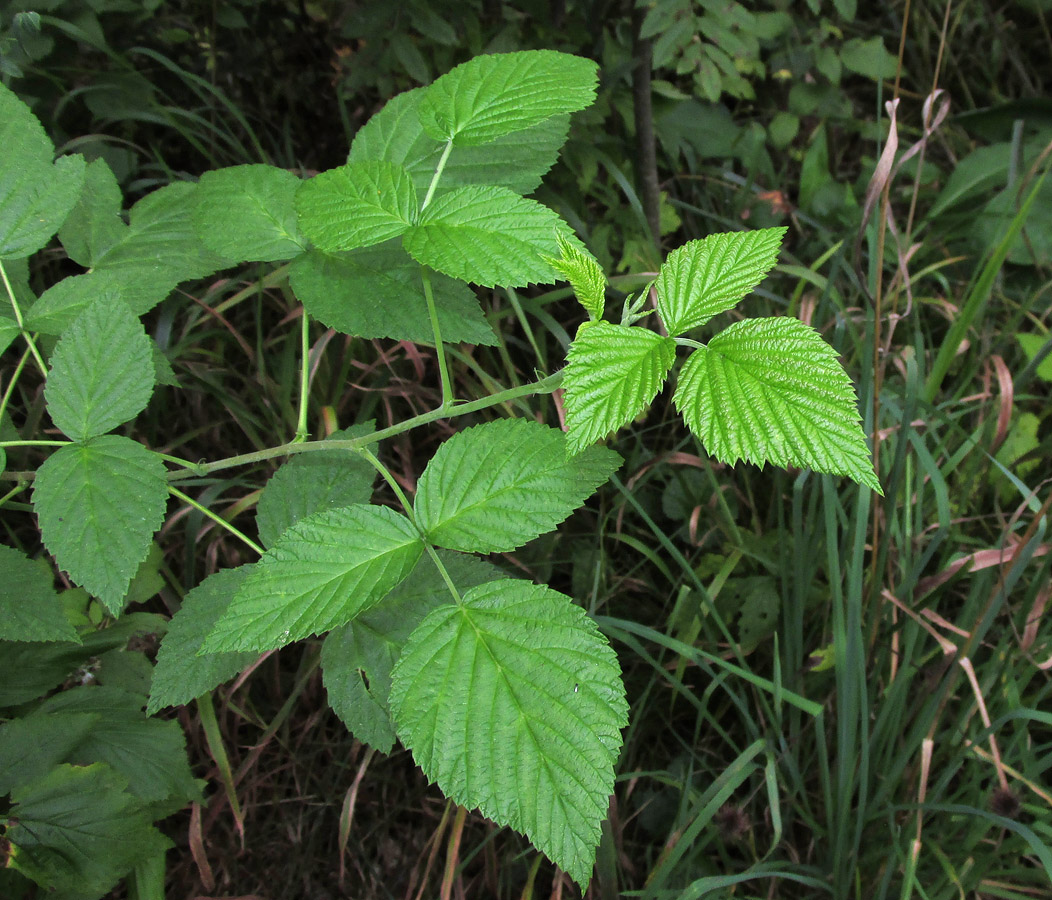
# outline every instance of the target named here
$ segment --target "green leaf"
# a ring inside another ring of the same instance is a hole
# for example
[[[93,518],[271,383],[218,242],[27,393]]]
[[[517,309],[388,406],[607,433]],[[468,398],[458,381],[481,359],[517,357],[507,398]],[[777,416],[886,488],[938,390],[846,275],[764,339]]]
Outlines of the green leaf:
[[[553,211],[535,201],[524,198],[505,188],[490,186],[466,186],[438,196],[421,214],[419,224],[409,229],[403,239],[406,250],[418,261],[452,277],[486,286],[523,286],[530,282],[550,283],[557,277],[548,259],[558,254],[557,235],[576,243],[565,222]]]
[[[205,640],[223,614],[251,571],[253,566],[241,566],[235,569],[219,570],[186,594],[180,608],[172,618],[159,649],[151,683],[147,713],[152,715],[164,707],[185,705],[231,678],[249,666],[259,655],[253,652],[232,652],[198,655]]]
[[[375,245],[402,234],[411,226],[417,215],[418,205],[416,190],[408,172],[400,166],[386,161],[373,160],[350,164],[320,174],[301,185],[296,194],[295,203],[302,232],[321,250],[333,252]]]
[[[31,560],[12,548],[0,544],[0,640],[25,641],[66,641],[79,643],[80,639],[66,617],[54,587],[50,567]]]
[[[390,752],[395,739],[394,725],[387,711],[392,670],[408,637],[430,611],[450,601],[450,590],[429,555],[423,555],[407,578],[386,595],[379,603],[328,635],[322,645],[321,664],[330,705],[354,736],[384,753]],[[501,570],[479,558],[440,550],[439,556],[450,578],[461,594],[478,585],[496,580],[502,576]]]
[[[557,241],[561,256],[557,258],[551,257],[546,260],[555,271],[569,282],[578,300],[588,313],[591,320],[598,320],[602,318],[605,306],[606,277],[600,265],[589,252],[565,239],[562,235],[557,235]]]
[[[153,535],[163,522],[168,493],[164,466],[159,457],[134,441],[121,436],[103,435],[84,443],[61,447],[39,468],[34,484],[33,500],[44,543],[60,567],[75,581],[101,600],[114,616],[122,610],[129,582],[148,553]]]
[[[263,555],[204,644],[203,652],[271,649],[340,626],[377,602],[412,570],[424,548],[419,535],[408,519],[388,508],[361,504],[309,515],[286,530],[276,544]]]
[[[140,800],[125,791],[126,780],[107,766],[101,763],[84,767],[63,765],[51,770],[47,775],[21,787],[12,796],[13,802],[5,838],[11,844],[8,864],[47,888],[99,896],[106,892],[139,861],[164,850],[171,843],[151,825],[151,816]]]
[[[846,69],[877,80],[895,77],[897,66],[897,58],[885,48],[882,36],[875,36],[868,40],[854,38],[845,42],[840,51],[841,61]]]
[[[366,503],[371,499],[376,470],[359,454],[346,449],[300,453],[281,466],[268,481],[257,504],[257,523],[260,539],[267,547],[273,546],[288,528],[304,517],[324,510]],[[348,440],[371,433],[374,429],[371,423],[335,432],[327,440]]]
[[[695,351],[684,365],[673,400],[688,425],[712,456],[729,464],[741,459],[761,465],[797,466],[848,477],[881,493],[861,427],[854,390],[834,351],[814,329],[792,318],[764,318],[737,322],[712,339],[706,348]]]
[[[659,313],[670,335],[675,337],[704,324],[717,314],[733,307],[761,281],[776,262],[781,241],[787,229],[782,227],[750,231],[715,234],[701,240],[691,241],[669,254],[661,267],[655,284]]]
[[[97,713],[69,713],[45,714],[35,711],[28,715],[13,719],[0,727],[0,796],[10,794],[19,787],[46,775],[51,768],[68,760],[69,756],[80,743],[87,738],[91,730],[100,721]]]
[[[399,735],[423,770],[453,801],[469,808],[478,807],[485,816],[520,831],[584,888],[589,879],[613,784],[614,768],[622,741],[620,731],[627,723],[627,705],[616,656],[593,622],[570,599],[547,588],[520,581],[502,580],[471,589],[459,604],[443,606],[430,614],[411,636],[394,668],[390,700]]]
[[[426,88],[418,113],[424,129],[430,136],[443,142],[452,141],[460,145],[481,144],[507,134],[528,128],[556,115],[583,109],[595,101],[598,66],[592,61],[551,50],[539,50],[480,56],[458,66]]]
[[[1029,364],[1051,338],[1047,335],[1042,335],[1031,333],[1018,333],[1016,336]],[[1052,354],[1048,354],[1038,366],[1036,372],[1037,377],[1047,382],[1052,382]]]
[[[64,333],[53,354],[45,391],[49,412],[55,425],[73,440],[82,441],[105,433],[133,418],[146,407],[154,388],[154,369],[152,344],[139,320],[122,301],[103,296],[86,309]]]
[[[554,164],[567,137],[569,122],[568,115],[558,115],[525,130],[502,136],[481,146],[454,146],[448,157],[437,188],[440,193],[454,187],[472,184],[500,185],[521,194],[531,193]],[[418,108],[427,89],[419,88],[395,96],[355,134],[348,159],[349,163],[371,160],[383,160],[400,165],[408,171],[418,192],[422,195],[427,191],[446,145],[425,133],[418,117]]]
[[[86,166],[82,156],[64,157],[53,163],[54,147],[40,123],[27,106],[6,85],[0,84],[0,173],[0,259],[26,257],[43,247],[58,230],[78,199],[84,180]]]
[[[451,549],[478,552],[507,552],[556,527],[622,464],[619,455],[605,448],[593,447],[578,455],[567,459],[565,434],[557,430],[528,419],[506,419],[475,426],[458,433],[443,443],[421,475],[414,505],[418,523],[432,543]]]
[[[298,255],[304,249],[304,240],[299,231],[294,204],[295,195],[302,183],[300,178],[286,170],[267,165],[254,164],[230,167],[206,172],[201,177],[197,193],[193,221],[202,242],[216,254],[238,261],[283,261]]]
[[[640,327],[629,327],[597,321],[581,327],[569,350],[564,377],[568,450],[577,453],[597,440],[622,427],[641,413],[653,400],[665,381],[675,357],[675,341]]]
[[[70,258],[86,268],[93,267],[103,251],[118,241],[127,227],[120,216],[122,205],[122,194],[116,178],[104,159],[98,158],[86,167],[85,181],[78,201],[59,231],[59,237]]]
[[[420,266],[396,243],[335,255],[312,250],[295,259],[290,268],[290,284],[310,316],[343,333],[362,337],[432,343],[434,339],[422,285]],[[470,287],[444,275],[432,273],[432,288],[443,338],[446,343],[464,342],[489,346],[497,345],[497,338],[484,316]]]
[[[0,353],[2,353],[21,332],[17,322],[3,314],[0,314]]]

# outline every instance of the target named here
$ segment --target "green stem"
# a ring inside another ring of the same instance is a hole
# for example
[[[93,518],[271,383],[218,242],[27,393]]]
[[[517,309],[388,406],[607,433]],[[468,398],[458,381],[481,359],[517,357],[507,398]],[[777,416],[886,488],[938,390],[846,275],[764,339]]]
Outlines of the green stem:
[[[12,441],[0,441],[0,448],[15,447],[30,447],[34,446],[45,447],[59,447],[73,443],[69,441],[49,440],[34,440],[32,441],[18,440]]]
[[[307,424],[308,410],[309,380],[309,317],[305,309],[301,307],[302,318],[301,339],[301,379],[299,403],[299,414],[296,434],[293,443],[301,443],[307,440],[308,432]]]
[[[280,446],[194,466],[192,471],[170,473],[167,480],[175,481],[196,475],[203,476],[232,467],[251,464],[279,457],[298,453],[331,450],[347,450],[358,451],[363,447],[397,435],[437,420],[457,417],[527,396],[554,392],[560,385],[564,374],[560,371],[535,382],[509,389],[478,400],[456,404],[449,408],[438,408],[376,432],[353,439],[343,440],[309,441],[301,443],[290,442]]]
[[[5,412],[19,377],[27,362],[31,351],[27,348],[16,366],[6,389],[0,402],[0,417]]]
[[[241,540],[262,557],[265,551],[260,545],[250,539],[237,528],[217,514],[207,508],[176,488],[169,486],[169,493],[196,509]]]
[[[706,349],[706,345],[700,342],[695,341],[691,339],[677,337],[673,339],[677,345],[695,349]]]
[[[2,261],[0,261],[0,275],[9,298],[17,323],[28,346],[38,365],[43,376],[47,378],[47,368],[33,338],[25,328],[24,320]]]
[[[441,410],[453,405],[453,394],[442,336],[430,276],[430,272],[424,265],[420,268],[425,298],[434,337],[440,376],[441,390]]]
[[[421,205],[421,211],[427,207],[431,201],[452,149],[453,145],[452,139],[447,142],[436,168],[426,195]]]

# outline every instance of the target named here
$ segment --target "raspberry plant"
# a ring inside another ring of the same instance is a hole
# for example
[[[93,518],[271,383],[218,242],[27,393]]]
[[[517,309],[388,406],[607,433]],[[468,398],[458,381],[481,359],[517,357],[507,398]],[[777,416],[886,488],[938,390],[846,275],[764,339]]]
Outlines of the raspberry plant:
[[[12,548],[0,548],[0,634],[4,648],[51,674],[35,680],[16,670],[2,698],[11,719],[0,731],[0,789],[11,796],[4,822],[9,866],[52,889],[96,896],[165,848],[153,821],[197,795],[174,724],[147,717],[166,707],[189,703],[248,666],[259,653],[323,634],[320,663],[331,706],[356,736],[385,753],[399,740],[448,797],[522,833],[584,888],[590,877],[628,712],[616,655],[595,625],[570,597],[498,570],[483,555],[511,551],[555,528],[613,474],[622,460],[598,443],[643,413],[686,350],[672,400],[708,453],[720,460],[798,466],[843,475],[879,491],[848,378],[820,334],[793,318],[745,319],[702,342],[688,335],[740,301],[774,266],[785,229],[712,235],[671,252],[652,285],[625,303],[618,322],[605,320],[606,277],[595,260],[558,214],[528,197],[558,157],[572,114],[594,101],[598,68],[590,61],[550,50],[477,57],[425,87],[395,98],[356,135],[346,165],[308,179],[265,164],[220,169],[152,192],[122,216],[120,190],[106,163],[71,156],[52,161],[53,147],[27,107],[0,86],[0,258],[9,313],[0,316],[0,345],[25,344],[0,400],[4,415],[14,386],[32,364],[47,378],[44,398],[55,432],[0,440],[0,462],[30,446],[54,448],[33,476],[32,506],[49,559],[103,605],[111,628],[71,622],[54,590],[53,569]],[[171,371],[139,320],[179,284],[245,262],[286,264],[289,284],[304,308],[299,428],[271,450],[226,459],[191,461],[159,453],[114,430],[136,418]],[[319,440],[309,440],[307,330],[312,319],[346,334],[428,344],[436,355],[443,402],[431,412],[378,429],[361,424]],[[216,572],[192,589],[170,623],[127,608],[142,596],[137,575],[172,504],[197,503],[180,488],[221,469],[285,457],[257,502],[258,542],[212,515],[258,555],[258,562]],[[590,319],[579,328],[564,369],[523,386],[476,398],[456,397],[445,356],[448,342],[497,343],[469,285],[519,287],[568,279]],[[565,392],[566,432],[529,418],[498,419],[461,430],[438,448],[409,498],[376,452],[383,440],[441,418],[452,418],[561,387]],[[107,638],[116,649],[134,633],[165,630],[147,697],[119,687],[79,687],[42,700]],[[34,297],[22,262],[57,234],[70,259],[87,269]],[[398,499],[396,509],[371,502],[378,474]],[[660,329],[643,309],[652,287]],[[116,732],[106,753],[97,735]],[[29,762],[29,747],[48,748]]]

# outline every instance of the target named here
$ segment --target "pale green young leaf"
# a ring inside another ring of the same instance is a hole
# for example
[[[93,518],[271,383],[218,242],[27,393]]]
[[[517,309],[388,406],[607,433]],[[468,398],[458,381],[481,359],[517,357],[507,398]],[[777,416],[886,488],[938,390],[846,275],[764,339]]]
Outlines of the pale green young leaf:
[[[152,715],[164,707],[184,705],[228,680],[249,666],[259,655],[253,652],[228,652],[198,655],[207,636],[224,613],[252,569],[250,564],[233,569],[226,569],[215,572],[186,594],[180,608],[172,618],[159,648],[152,678],[147,713]]]
[[[131,439],[115,435],[103,435],[85,443],[64,446],[50,456],[39,469],[34,483],[33,501],[43,541],[58,564],[75,582],[99,598],[114,616],[122,610],[129,583],[150,550],[152,537],[163,522],[168,493],[164,466],[159,457]]]
[[[701,240],[692,241],[669,253],[659,272],[655,285],[659,313],[670,335],[674,337],[700,326],[719,313],[732,308],[761,281],[775,264],[782,239],[787,229],[779,227],[750,231],[715,234]]]
[[[421,277],[420,264],[413,260],[397,242],[336,255],[312,250],[294,260],[290,268],[290,282],[296,295],[311,317],[340,332],[366,338],[383,338],[428,343],[434,342]],[[467,285],[439,273],[431,273],[432,288],[443,339],[447,343],[462,342],[490,346],[497,344],[497,337],[485,317],[473,292]]]
[[[403,167],[386,161],[370,160],[323,172],[301,185],[296,193],[295,204],[302,232],[321,250],[334,252],[375,245],[404,233],[414,223],[418,210],[417,193],[409,174]]]
[[[569,350],[563,383],[566,409],[567,441],[569,451],[574,454],[623,426],[640,414],[652,401],[664,383],[675,357],[675,341],[643,328],[616,325],[605,322],[594,322],[581,327]]]
[[[598,262],[586,249],[565,239],[562,235],[557,235],[557,241],[561,256],[557,258],[552,257],[547,260],[554,270],[569,282],[578,300],[588,313],[591,320],[598,320],[602,318],[605,306],[606,276]]]
[[[466,186],[440,195],[422,212],[418,224],[408,230],[403,239],[406,250],[418,261],[452,277],[485,286],[523,286],[529,283],[550,283],[557,277],[548,259],[558,254],[557,235],[576,243],[568,226],[554,211],[532,200],[521,197],[506,188],[491,186]]]
[[[455,187],[473,184],[500,185],[524,195],[531,193],[554,164],[568,134],[569,115],[557,115],[524,130],[503,136],[480,146],[454,146],[448,157],[437,188],[441,192]],[[423,196],[429,187],[446,144],[424,133],[417,111],[427,88],[417,88],[395,96],[356,133],[348,158],[349,163],[370,160],[385,160],[403,166],[409,173],[418,192]]]
[[[204,644],[203,653],[237,650],[269,650],[341,625],[379,601],[412,570],[424,548],[419,535],[408,519],[388,508],[361,504],[308,515],[286,530],[276,544],[263,555]]]
[[[322,645],[321,666],[330,706],[354,735],[384,753],[389,752],[395,740],[395,730],[388,711],[391,672],[409,635],[430,611],[451,600],[449,588],[430,557],[425,553],[407,578],[386,595],[379,603],[328,635]],[[473,587],[503,577],[499,569],[477,557],[439,550],[439,556],[451,580],[461,594]]]
[[[742,459],[762,466],[767,461],[779,466],[796,466],[848,477],[881,493],[860,423],[854,389],[832,349],[815,330],[793,318],[763,318],[736,322],[693,353],[681,371],[673,401],[711,456],[730,464]]]
[[[85,177],[85,162],[82,156],[63,157],[53,163],[54,147],[40,123],[27,106],[6,85],[0,84],[0,178],[0,259],[26,257],[42,248],[58,230],[78,199]]]
[[[464,145],[481,144],[507,134],[531,127],[553,116],[583,109],[595,101],[598,65],[590,60],[551,50],[537,50],[479,56],[454,68],[427,87],[417,112],[424,129],[434,139]]]
[[[31,560],[18,551],[0,544],[0,640],[23,641],[64,641],[80,643],[80,639],[65,615],[54,585],[49,568]]]
[[[257,504],[257,526],[261,542],[268,547],[274,546],[286,530],[302,518],[324,510],[366,503],[371,499],[376,470],[359,454],[349,450],[331,450],[297,454],[279,468],[269,479]],[[348,440],[368,434],[375,430],[371,423],[336,431],[327,440]]]
[[[154,370],[152,344],[139,320],[122,301],[103,296],[81,313],[64,334],[53,353],[45,390],[45,395],[52,420],[61,431],[73,440],[82,441],[107,432],[133,418],[146,407],[154,388]]]
[[[193,221],[202,242],[216,253],[237,261],[283,261],[296,256],[303,251],[305,242],[299,231],[294,204],[295,195],[302,182],[296,175],[284,169],[262,164],[251,164],[208,171],[201,176],[197,192]]]
[[[119,240],[127,227],[121,218],[122,194],[116,178],[106,162],[100,157],[87,165],[83,187],[78,201],[59,231],[59,238],[71,259],[87,269],[94,266],[101,253]]]
[[[503,419],[475,426],[456,434],[441,445],[420,478],[414,505],[418,523],[432,543],[446,548],[474,552],[507,552],[556,527],[591,495],[621,465],[621,457],[606,448],[592,447],[568,459],[564,433],[529,419]]]
[[[471,589],[459,604],[448,604],[433,611],[411,635],[394,669],[389,703],[401,738],[427,776],[455,802],[521,832],[583,888],[589,880],[610,795],[628,709],[616,656],[593,622],[569,598],[547,588],[516,580],[502,580]]]

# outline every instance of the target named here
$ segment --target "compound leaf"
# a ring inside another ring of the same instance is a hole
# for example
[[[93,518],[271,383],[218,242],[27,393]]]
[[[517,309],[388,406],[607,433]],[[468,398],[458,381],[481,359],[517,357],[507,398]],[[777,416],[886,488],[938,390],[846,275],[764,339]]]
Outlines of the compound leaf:
[[[797,466],[848,477],[881,492],[860,425],[854,390],[834,351],[815,330],[793,318],[747,319],[732,325],[690,356],[682,370],[673,400],[688,425],[713,457],[732,464],[740,458],[761,465],[768,461],[780,466]]]
[[[522,286],[532,282],[549,283],[555,279],[555,273],[548,259],[558,254],[557,234],[572,242],[576,241],[565,222],[552,210],[532,200],[521,197],[509,189],[495,186],[468,186],[454,189],[437,197],[421,214],[418,224],[408,230],[403,239],[406,250],[418,261],[452,277],[485,286]]]
[[[576,453],[635,418],[651,403],[663,384],[675,358],[675,341],[643,328],[616,325],[605,322],[594,322],[581,327],[570,348],[564,379],[568,449]]]
[[[430,613],[410,637],[393,671],[390,703],[400,737],[423,770],[452,800],[524,833],[542,851],[583,886],[588,882],[613,785],[614,767],[622,741],[620,730],[627,724],[627,705],[615,654],[591,620],[570,599],[543,586],[507,579],[478,586],[465,594],[460,604],[443,606]]]
[[[302,232],[321,250],[333,252],[375,245],[404,233],[413,223],[418,211],[417,193],[409,173],[402,167],[386,161],[371,160],[349,164],[320,174],[301,185],[296,194],[295,203]]]
[[[594,102],[597,82],[597,63],[550,49],[479,56],[458,66],[427,87],[418,109],[421,125],[430,136],[442,142],[452,141],[461,145],[481,144],[507,134],[531,127],[553,116],[582,109]]]
[[[80,643],[80,639],[64,614],[60,600],[54,588],[54,580],[49,566],[32,561],[18,551],[0,544],[0,636],[0,640],[27,641],[64,641]]]
[[[692,241],[669,253],[659,272],[655,284],[659,313],[670,335],[674,337],[704,324],[716,314],[731,308],[761,281],[776,262],[781,241],[787,229],[779,227],[751,231],[715,234],[701,240]]]
[[[152,344],[141,323],[122,300],[104,295],[84,310],[67,330],[55,348],[45,390],[49,413],[56,426],[73,440],[82,441],[105,433],[134,417],[146,407],[154,388],[155,376]]]
[[[251,664],[259,655],[253,652],[226,652],[198,655],[207,636],[224,613],[251,570],[252,566],[241,566],[234,569],[221,570],[211,575],[186,594],[181,607],[172,618],[159,648],[152,678],[147,713],[152,714],[167,706],[184,705],[228,680]]]
[[[299,231],[294,204],[295,195],[302,182],[296,175],[284,169],[262,164],[250,164],[208,171],[200,177],[194,212],[194,224],[203,243],[216,253],[237,261],[280,261],[290,259],[303,251],[305,242]]]
[[[565,435],[560,431],[528,419],[506,419],[475,426],[456,434],[441,445],[420,478],[414,506],[419,526],[426,532],[428,540],[445,548],[478,552],[507,552],[557,526],[621,465],[620,456],[605,448],[593,447],[576,456],[567,458]]]
[[[268,650],[340,626],[377,602],[412,570],[424,548],[419,535],[408,519],[385,507],[359,504],[309,515],[287,529],[273,547],[263,555],[204,644],[203,653],[237,650]]]
[[[130,581],[149,552],[153,535],[163,522],[168,493],[164,465],[158,456],[134,441],[118,435],[102,435],[85,443],[60,447],[39,469],[34,483],[33,501],[44,543],[62,570],[102,602],[115,615],[120,613]]]

